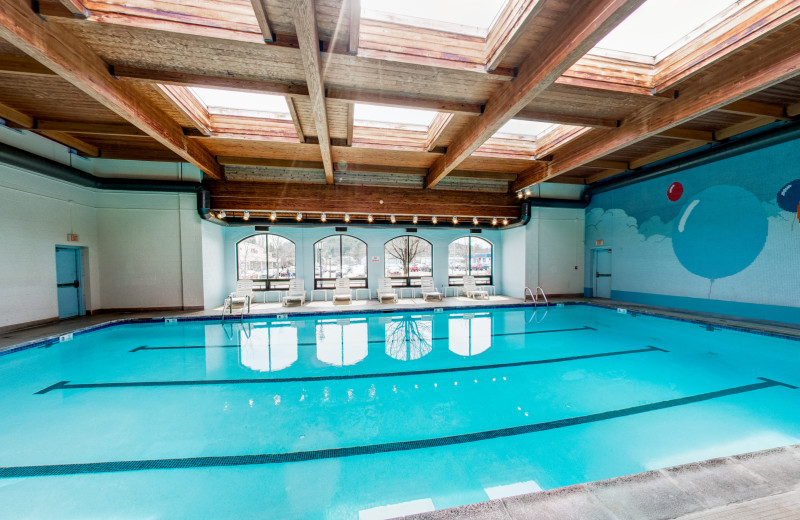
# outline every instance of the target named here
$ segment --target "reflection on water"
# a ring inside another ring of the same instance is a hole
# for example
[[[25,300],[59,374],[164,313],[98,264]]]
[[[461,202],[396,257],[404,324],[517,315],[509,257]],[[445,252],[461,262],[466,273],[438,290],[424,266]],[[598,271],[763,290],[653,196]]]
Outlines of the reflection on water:
[[[409,361],[419,359],[430,353],[433,346],[433,324],[430,317],[414,316],[402,316],[384,324],[386,354],[395,359],[402,361]]]
[[[292,365],[298,358],[298,350],[297,329],[289,324],[272,324],[274,325],[254,327],[247,326],[239,330],[240,360],[241,364],[255,371],[264,372],[270,372],[282,370]]]
[[[364,359],[368,353],[368,326],[365,318],[359,319],[318,320],[316,327],[317,357],[321,362],[334,366],[344,366],[353,365]]]
[[[449,349],[456,354],[463,356],[471,356],[479,354],[490,348],[492,344],[492,316],[487,314],[465,314],[461,317],[457,317],[453,316],[449,321]]]

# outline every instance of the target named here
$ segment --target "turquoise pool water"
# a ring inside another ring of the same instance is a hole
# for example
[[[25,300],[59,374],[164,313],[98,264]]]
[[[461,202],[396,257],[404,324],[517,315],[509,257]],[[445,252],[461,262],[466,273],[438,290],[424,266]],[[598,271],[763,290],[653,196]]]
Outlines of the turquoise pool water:
[[[0,356],[0,518],[255,518],[372,519],[442,508],[800,442],[800,405],[800,342],[576,304],[533,314],[532,308],[480,309],[468,311],[359,314],[268,319],[223,324],[213,321],[119,325],[77,336],[73,340]]]

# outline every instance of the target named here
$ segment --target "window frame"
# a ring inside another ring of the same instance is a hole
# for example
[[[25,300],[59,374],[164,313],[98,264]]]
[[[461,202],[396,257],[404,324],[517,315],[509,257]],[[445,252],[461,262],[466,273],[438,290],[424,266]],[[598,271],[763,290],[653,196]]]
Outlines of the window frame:
[[[448,286],[463,286],[463,276],[473,276],[475,280],[476,285],[486,285],[493,286],[494,262],[494,244],[485,238],[466,235],[452,240],[448,245]],[[472,243],[473,239],[482,240],[489,245],[491,256],[491,261],[490,265],[491,275],[474,275],[472,272]],[[466,268],[467,272],[463,275],[452,275],[450,272],[450,246],[454,243],[464,238],[468,238],[467,263]]]
[[[367,243],[356,236],[344,234],[329,235],[318,240],[313,244],[312,251],[314,266],[314,290],[330,290],[334,289],[336,278],[317,278],[317,261],[316,252],[318,244],[332,237],[339,237],[339,262],[340,270],[342,265],[343,237],[348,237],[356,240],[364,244],[366,261],[365,266],[365,276],[354,278],[349,276],[350,284],[350,288],[354,289],[363,288],[368,288],[369,264],[369,252]]]
[[[297,276],[297,246],[295,242],[281,235],[273,233],[253,233],[236,242],[235,246],[236,250],[237,280],[253,280],[254,284],[254,290],[261,290],[265,291],[276,290],[288,290],[289,282]],[[241,278],[239,256],[239,244],[256,236],[265,236],[265,252],[267,267],[267,278]],[[287,278],[269,278],[269,236],[279,237],[291,243],[294,247],[294,265],[295,271],[294,275]],[[273,287],[273,284],[282,285],[278,287]]]
[[[391,242],[399,238],[405,238],[407,242],[412,238],[424,241],[430,246],[431,272],[430,277],[433,277],[434,257],[434,251],[433,244],[429,241],[421,237],[414,235],[400,235],[388,240],[384,244],[384,269],[383,271],[384,277],[391,279],[393,287],[421,287],[421,278],[428,276],[418,275],[396,276],[386,275],[386,266],[387,260],[386,245]],[[403,284],[395,284],[396,279],[397,280],[403,281]],[[415,281],[417,283],[411,283]]]

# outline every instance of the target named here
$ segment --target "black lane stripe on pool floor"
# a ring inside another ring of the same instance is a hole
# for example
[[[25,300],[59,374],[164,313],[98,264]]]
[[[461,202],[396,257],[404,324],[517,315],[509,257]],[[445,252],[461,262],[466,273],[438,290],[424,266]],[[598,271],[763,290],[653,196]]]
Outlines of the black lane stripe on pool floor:
[[[239,348],[241,345],[198,345],[176,346],[151,347],[144,345],[128,351],[132,353],[142,351],[165,350],[198,349],[225,348]],[[576,331],[591,330],[595,331],[598,329],[588,326],[584,326],[578,328],[556,329],[537,331],[528,331],[520,332],[500,333],[492,334],[491,337],[521,335],[566,332]],[[297,346],[314,346],[318,344],[315,342],[313,343],[298,343]],[[440,341],[450,339],[447,337],[433,338],[430,341]],[[386,340],[369,340],[368,343],[385,343]]]
[[[180,469],[271,464],[340,458],[352,456],[386,453],[455,445],[526,434],[607,420],[650,412],[778,386],[797,389],[797,387],[765,378],[759,378],[762,382],[716,391],[605,412],[545,422],[458,435],[420,440],[406,441],[298,452],[181,458],[54,465],[6,467],[0,469],[0,478],[12,478],[73,475],[169,469]]]
[[[223,385],[307,382],[332,381],[421,375],[495,369],[532,365],[564,362],[621,355],[654,352],[669,352],[657,347],[649,346],[645,348],[630,350],[600,353],[577,356],[496,364],[398,372],[355,374],[282,378],[269,378],[197,380],[162,381],[140,382],[122,382],[69,384],[71,381],[61,381],[39,391],[34,395],[43,395],[55,390],[110,388],[177,386]]]

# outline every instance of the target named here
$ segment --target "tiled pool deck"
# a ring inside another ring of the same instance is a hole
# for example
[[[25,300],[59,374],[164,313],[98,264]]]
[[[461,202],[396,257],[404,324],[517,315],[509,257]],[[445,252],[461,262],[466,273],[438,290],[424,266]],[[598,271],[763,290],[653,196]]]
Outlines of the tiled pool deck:
[[[759,452],[739,455],[567,487],[484,502],[407,517],[417,519],[544,520],[555,519],[600,520],[666,519],[703,520],[800,519],[800,444]],[[173,311],[110,313],[84,317],[3,333],[0,337],[0,355],[46,341],[57,340],[58,336],[121,322],[159,320],[165,317],[178,317],[182,319],[219,319],[221,308],[195,312]],[[256,303],[245,316],[273,316],[283,314],[359,313],[380,311],[442,308],[469,308],[523,305],[522,300],[498,295],[479,301],[461,297],[446,298],[441,302],[425,302],[418,298],[402,299],[395,304],[381,304],[374,300],[357,300],[348,305],[335,305],[326,301],[310,302],[303,306],[284,307],[278,303]],[[746,319],[604,300],[555,298],[550,303],[587,303],[677,319],[800,339],[800,325]]]

